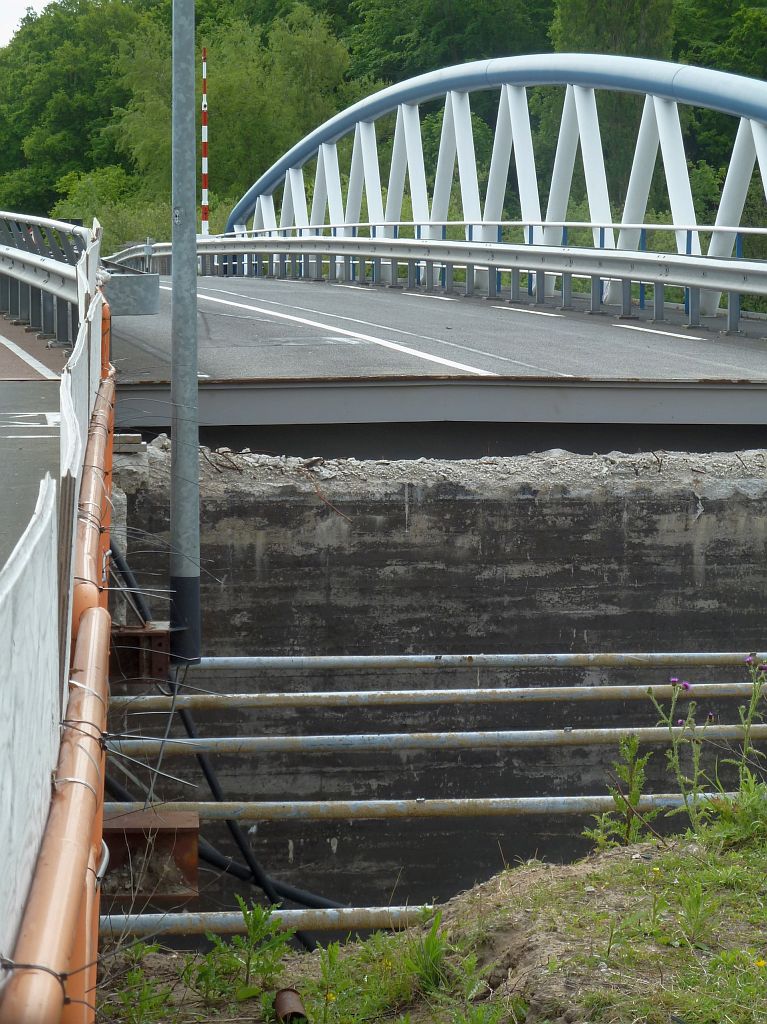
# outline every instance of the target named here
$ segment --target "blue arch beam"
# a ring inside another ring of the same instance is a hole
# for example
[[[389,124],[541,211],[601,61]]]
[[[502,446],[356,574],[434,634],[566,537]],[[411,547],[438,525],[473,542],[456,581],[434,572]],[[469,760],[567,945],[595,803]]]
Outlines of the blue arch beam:
[[[359,122],[370,122],[395,111],[403,104],[419,104],[444,96],[449,92],[473,92],[507,85],[526,86],[577,86],[653,96],[674,102],[701,107],[767,124],[767,83],[723,72],[648,59],[607,55],[579,54],[544,54],[477,61],[428,73],[381,90],[328,120],[290,150],[261,176],[238,202],[229,215],[225,231],[230,232],[253,215],[259,197],[271,195],[283,182],[288,171],[300,167],[314,157],[322,143],[334,143],[352,131]]]

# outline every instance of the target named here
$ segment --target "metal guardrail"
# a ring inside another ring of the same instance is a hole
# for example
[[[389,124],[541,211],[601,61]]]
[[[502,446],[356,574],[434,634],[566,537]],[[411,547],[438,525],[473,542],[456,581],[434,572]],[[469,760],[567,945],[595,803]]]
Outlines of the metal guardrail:
[[[292,235],[260,232],[245,237],[215,236],[198,239],[199,270],[202,276],[260,276],[390,286],[400,284],[400,267],[404,268],[403,284],[408,288],[452,292],[457,288],[456,270],[463,274],[462,292],[518,302],[523,300],[523,277],[527,292],[538,302],[555,301],[563,308],[573,305],[573,278],[590,280],[590,307],[596,313],[604,303],[606,285],[620,290],[621,315],[631,316],[633,305],[632,285],[652,285],[654,318],[663,319],[666,287],[685,289],[689,326],[700,325],[701,292],[727,292],[727,330],[738,330],[742,294],[767,295],[767,263],[756,260],[622,249],[419,238],[356,237],[316,234],[309,228],[291,229]],[[110,257],[116,263],[166,274],[170,272],[171,243],[154,243],[129,248]],[[742,229],[721,227],[687,229],[665,225],[650,225],[641,229],[739,234]],[[601,232],[612,226],[588,222],[540,224],[536,227],[588,227]],[[344,227],[349,232],[368,225]]]
[[[81,321],[87,307],[84,294],[94,297],[96,265],[85,271],[84,263],[88,262],[93,233],[88,229],[63,222],[0,211],[0,312],[39,331],[41,335],[60,344],[74,346]],[[78,273],[86,275],[78,279]]]

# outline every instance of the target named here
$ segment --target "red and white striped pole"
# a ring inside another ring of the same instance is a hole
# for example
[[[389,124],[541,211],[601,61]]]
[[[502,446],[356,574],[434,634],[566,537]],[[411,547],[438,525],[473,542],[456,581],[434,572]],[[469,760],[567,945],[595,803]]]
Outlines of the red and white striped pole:
[[[202,48],[202,91],[201,114],[201,164],[201,235],[209,235],[209,209],[208,186],[208,115],[207,92],[207,49]]]

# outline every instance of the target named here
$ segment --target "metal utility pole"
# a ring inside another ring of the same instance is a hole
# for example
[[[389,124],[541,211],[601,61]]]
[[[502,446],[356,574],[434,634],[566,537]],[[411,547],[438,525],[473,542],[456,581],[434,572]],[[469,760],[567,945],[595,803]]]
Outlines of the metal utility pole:
[[[178,664],[188,664],[200,659],[199,459],[198,428],[197,325],[196,178],[195,75],[195,0],[173,0],[172,193],[172,367],[171,375],[172,443],[170,509],[171,543],[170,569],[171,605],[170,615],[172,660]]]

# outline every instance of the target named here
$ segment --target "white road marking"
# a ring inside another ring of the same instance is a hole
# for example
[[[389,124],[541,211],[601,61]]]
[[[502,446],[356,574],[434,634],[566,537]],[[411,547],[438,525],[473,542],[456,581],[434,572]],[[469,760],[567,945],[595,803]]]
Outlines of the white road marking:
[[[59,375],[51,370],[21,348],[12,341],[4,337],[0,336],[0,343],[15,355],[22,359],[29,367],[46,379],[51,380],[59,380]]]
[[[429,362],[481,376],[499,376],[494,372],[450,360],[373,336],[359,332],[337,328],[332,325],[244,303],[238,303],[201,293],[198,295],[201,299],[268,315],[277,318],[323,331],[333,330],[338,334],[368,342],[372,344],[418,358]],[[169,287],[163,285],[163,290],[171,291]]]
[[[411,297],[415,297],[440,301],[458,301],[456,297],[443,296],[420,292],[408,291],[402,291],[403,296]]]
[[[512,312],[522,313],[528,315],[534,315],[548,317],[560,318],[564,316],[564,314],[524,308],[520,307],[495,305],[491,308],[501,309]]]
[[[497,354],[459,343],[424,335],[398,328],[327,311],[310,308],[263,298],[258,301],[264,301],[273,305],[329,317],[347,322],[358,324],[417,339],[427,341],[484,356],[488,358],[548,374],[565,378],[575,375],[566,373]],[[239,298],[245,297],[242,293],[221,289],[208,289],[220,294],[230,295]]]
[[[649,334],[689,340],[703,341],[705,339],[700,336],[671,332],[621,323],[611,325],[615,327]]]

